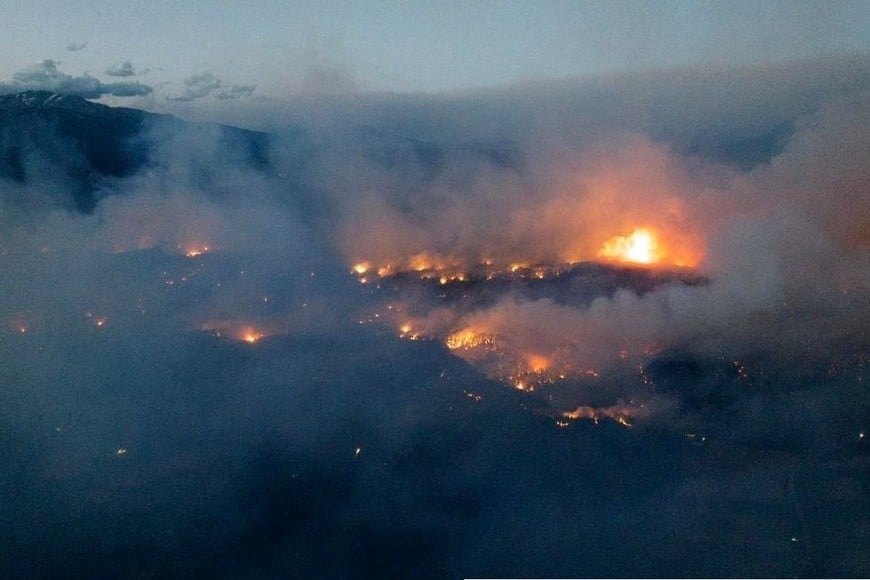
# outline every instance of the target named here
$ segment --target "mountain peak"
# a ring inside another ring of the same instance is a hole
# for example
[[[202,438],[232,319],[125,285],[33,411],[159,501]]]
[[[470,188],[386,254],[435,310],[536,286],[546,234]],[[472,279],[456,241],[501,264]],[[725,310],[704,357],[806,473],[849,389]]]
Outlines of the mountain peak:
[[[0,95],[0,108],[11,109],[40,109],[53,108],[88,113],[106,108],[106,106],[91,102],[79,96],[52,92],[43,90],[29,90],[24,92]]]

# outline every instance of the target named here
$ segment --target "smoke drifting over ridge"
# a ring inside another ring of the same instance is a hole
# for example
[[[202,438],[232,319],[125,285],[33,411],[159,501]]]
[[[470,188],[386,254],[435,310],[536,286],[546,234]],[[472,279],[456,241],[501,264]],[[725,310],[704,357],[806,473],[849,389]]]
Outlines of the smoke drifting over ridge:
[[[354,191],[354,195],[337,200],[340,250],[350,264],[364,263],[388,272],[441,266],[458,272],[477,264],[558,264],[600,259],[608,241],[644,227],[655,232],[659,262],[665,266],[695,266],[712,281],[700,288],[667,288],[639,298],[630,292],[594,302],[589,309],[508,299],[488,312],[476,311],[439,332],[455,332],[468,325],[530,343],[563,343],[585,353],[604,350],[610,359],[626,345],[641,349],[695,348],[719,356],[743,356],[763,345],[779,355],[784,348],[791,363],[827,346],[865,351],[867,284],[868,180],[867,71],[854,61],[837,63],[833,93],[824,97],[821,82],[832,79],[819,69],[799,70],[794,67],[722,75],[727,80],[741,79],[749,92],[738,94],[747,105],[738,128],[720,126],[737,112],[735,104],[714,107],[736,91],[707,76],[675,75],[686,82],[686,89],[627,81],[579,87],[567,106],[553,106],[552,95],[564,98],[568,88],[541,92],[538,110],[525,93],[497,97],[498,105],[519,100],[525,117],[514,119],[514,126],[534,127],[545,115],[554,120],[543,124],[514,141],[467,142],[461,147],[434,149],[430,142],[407,139],[402,147],[376,157],[369,151],[360,154],[362,167],[327,175],[338,191]],[[623,118],[613,129],[591,123],[577,136],[554,121],[576,116],[581,127],[587,117]],[[758,151],[753,161],[743,152],[731,159],[727,153],[740,139]],[[780,85],[794,89],[800,73],[810,79],[805,91],[779,95]],[[669,101],[687,105],[687,127],[680,126]],[[619,87],[628,91],[609,106],[595,100]],[[422,124],[420,113],[391,120],[394,126]],[[476,138],[476,125],[465,108],[458,116]],[[698,151],[700,141],[722,145]],[[690,96],[699,88],[705,90],[694,105]],[[384,135],[370,132],[362,138],[382,139]],[[698,115],[709,106],[709,122]],[[538,333],[521,322],[528,317]],[[755,128],[748,120],[758,116]]]
[[[0,521],[0,537],[18,556],[0,558],[5,575],[175,575],[228,573],[243,577],[327,574],[351,577],[545,575],[867,575],[866,431],[870,402],[864,389],[870,321],[870,162],[870,66],[854,60],[759,70],[590,81],[457,97],[384,97],[314,107],[294,103],[249,112],[278,133],[264,164],[244,164],[244,148],[209,131],[154,128],[156,147],[135,175],[102,177],[91,214],[69,210],[67,184],[39,155],[25,156],[25,180],[0,183],[0,319],[2,327],[2,489],[12,507]],[[534,289],[535,269],[599,259],[607,241],[642,228],[656,232],[659,264],[617,264],[551,282],[557,297]],[[492,367],[521,356],[527,376],[553,379],[533,393],[520,393]],[[488,261],[500,276],[529,272],[496,292],[457,277]],[[422,264],[436,276],[416,287],[400,285]],[[366,285],[350,270],[360,262],[371,263]],[[466,351],[461,333],[470,328],[481,343]],[[563,382],[557,376],[560,363],[576,372]]]

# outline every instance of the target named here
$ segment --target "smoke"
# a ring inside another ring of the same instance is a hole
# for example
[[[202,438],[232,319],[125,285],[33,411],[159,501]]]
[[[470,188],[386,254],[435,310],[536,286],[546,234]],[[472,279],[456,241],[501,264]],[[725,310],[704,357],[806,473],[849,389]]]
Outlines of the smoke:
[[[216,127],[157,122],[140,140],[154,146],[133,173],[99,178],[90,213],[71,210],[72,188],[50,156],[28,155],[25,174],[43,177],[0,183],[0,308],[0,486],[9,509],[0,518],[0,539],[9,549],[0,564],[5,576],[273,576],[418,577],[630,575],[866,575],[866,368],[870,258],[867,197],[870,96],[866,62],[853,60],[748,71],[685,71],[635,79],[594,79],[440,97],[365,96],[349,101],[254,104],[242,117],[277,130],[260,156]],[[528,280],[448,281],[374,276],[364,285],[348,272],[360,260],[401,272],[420,262],[464,272],[488,260],[506,276],[512,264],[542,266],[597,259],[604,243],[639,228],[656,231],[664,264],[649,271],[622,265],[594,266],[539,287]],[[520,392],[505,378],[542,381],[536,392]],[[70,157],[82,156],[68,139],[50,143]]]
[[[354,193],[335,200],[339,223],[338,248],[349,264],[366,262],[396,270],[414,270],[417,264],[467,269],[483,263],[557,264],[597,259],[607,241],[644,227],[655,231],[663,264],[696,266],[709,283],[690,287],[668,285],[642,296],[628,289],[579,306],[507,296],[501,303],[455,313],[445,325],[443,310],[415,320],[423,332],[442,338],[466,328],[494,336],[507,350],[558,357],[566,348],[581,368],[599,368],[649,361],[651,355],[678,349],[710,357],[733,359],[765,353],[780,365],[823,365],[845,349],[854,354],[866,351],[867,251],[867,114],[866,67],[809,103],[782,103],[794,116],[785,119],[759,93],[740,95],[745,108],[738,130],[751,148],[762,137],[771,141],[747,171],[745,157],[714,159],[691,143],[730,139],[717,136],[722,119],[711,119],[706,127],[692,112],[723,97],[714,93],[688,106],[687,127],[677,127],[669,98],[682,104],[698,81],[691,81],[686,94],[656,84],[639,90],[644,100],[615,128],[591,126],[572,143],[548,121],[506,147],[496,131],[494,143],[466,142],[458,146],[439,146],[437,134],[428,133],[429,142],[406,136],[388,150],[382,134],[364,129],[356,165],[328,171],[324,178],[333,190]],[[545,89],[542,105],[520,106],[520,126],[532,119],[578,113],[582,122],[594,112],[607,117],[618,111],[594,102],[584,116],[575,105],[554,108]],[[754,74],[745,80],[754,91],[774,90],[775,81],[797,82],[788,68],[772,72],[770,82]],[[623,86],[578,86],[574,100]],[[733,89],[704,79],[710,89],[728,95]],[[769,126],[791,126],[785,136]],[[400,117],[393,125],[409,124]]]

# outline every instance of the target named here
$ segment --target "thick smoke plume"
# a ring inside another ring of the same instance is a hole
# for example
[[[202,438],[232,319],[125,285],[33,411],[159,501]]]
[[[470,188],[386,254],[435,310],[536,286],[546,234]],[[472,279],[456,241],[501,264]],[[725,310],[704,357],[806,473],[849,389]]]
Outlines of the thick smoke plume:
[[[867,429],[870,406],[865,387],[870,319],[870,68],[865,57],[743,70],[689,71],[537,84],[489,92],[436,97],[383,95],[259,104],[222,103],[206,114],[273,132],[261,157],[214,127],[158,123],[145,129],[148,157],[132,174],[94,177],[93,205],[82,212],[70,201],[81,192],[53,160],[81,157],[69,140],[47,136],[15,148],[22,176],[0,180],[0,488],[7,510],[0,518],[3,577],[281,576],[386,577],[868,575]],[[658,264],[584,265],[573,279],[534,282],[568,263],[602,260],[603,246],[640,228],[656,232]],[[499,272],[491,281],[458,278],[475,269]],[[534,393],[516,390],[535,377],[543,378]],[[368,261],[365,285],[351,268]],[[510,279],[512,265],[529,279]],[[419,280],[418,266],[436,277]]]

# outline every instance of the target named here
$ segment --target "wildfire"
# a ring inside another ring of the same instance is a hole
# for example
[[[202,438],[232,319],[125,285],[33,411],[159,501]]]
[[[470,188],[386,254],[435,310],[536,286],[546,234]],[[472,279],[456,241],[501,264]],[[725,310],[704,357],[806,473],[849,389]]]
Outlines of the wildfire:
[[[550,368],[552,363],[548,357],[533,354],[527,356],[527,364],[530,371],[534,373],[542,373]]]
[[[265,336],[264,333],[260,332],[255,329],[251,327],[244,327],[241,331],[239,336],[241,340],[249,344],[253,344],[257,342]]]
[[[419,253],[410,258],[407,264],[409,270],[420,272],[427,270],[435,270],[444,269],[447,265],[444,261],[424,253]]]
[[[575,410],[563,413],[562,416],[567,419],[589,419],[598,424],[602,418],[608,418],[621,425],[627,428],[632,427],[631,413],[642,414],[644,410],[642,404],[640,409],[636,409],[623,405],[612,405],[614,406],[598,408],[589,406],[578,406]]]
[[[211,250],[210,246],[206,245],[198,244],[194,243],[192,244],[179,245],[179,249],[184,252],[185,257],[190,258],[194,258],[202,255],[209,252]]]
[[[664,253],[654,232],[648,229],[637,229],[628,236],[616,236],[606,241],[599,253],[599,257],[612,260],[642,264],[653,264],[659,262],[662,258]]]
[[[209,321],[199,326],[200,330],[209,332],[218,338],[225,337],[249,344],[254,344],[266,337],[281,331],[266,322],[260,321],[256,327],[249,322],[244,323],[237,321],[218,321]]]
[[[445,341],[445,345],[451,350],[463,349],[465,350],[477,348],[477,347],[490,345],[494,342],[494,338],[491,334],[483,332],[479,332],[471,328],[467,328],[449,335]]]
[[[400,338],[411,340],[419,340],[422,336],[421,332],[415,330],[410,321],[402,324],[399,328],[399,333]]]

